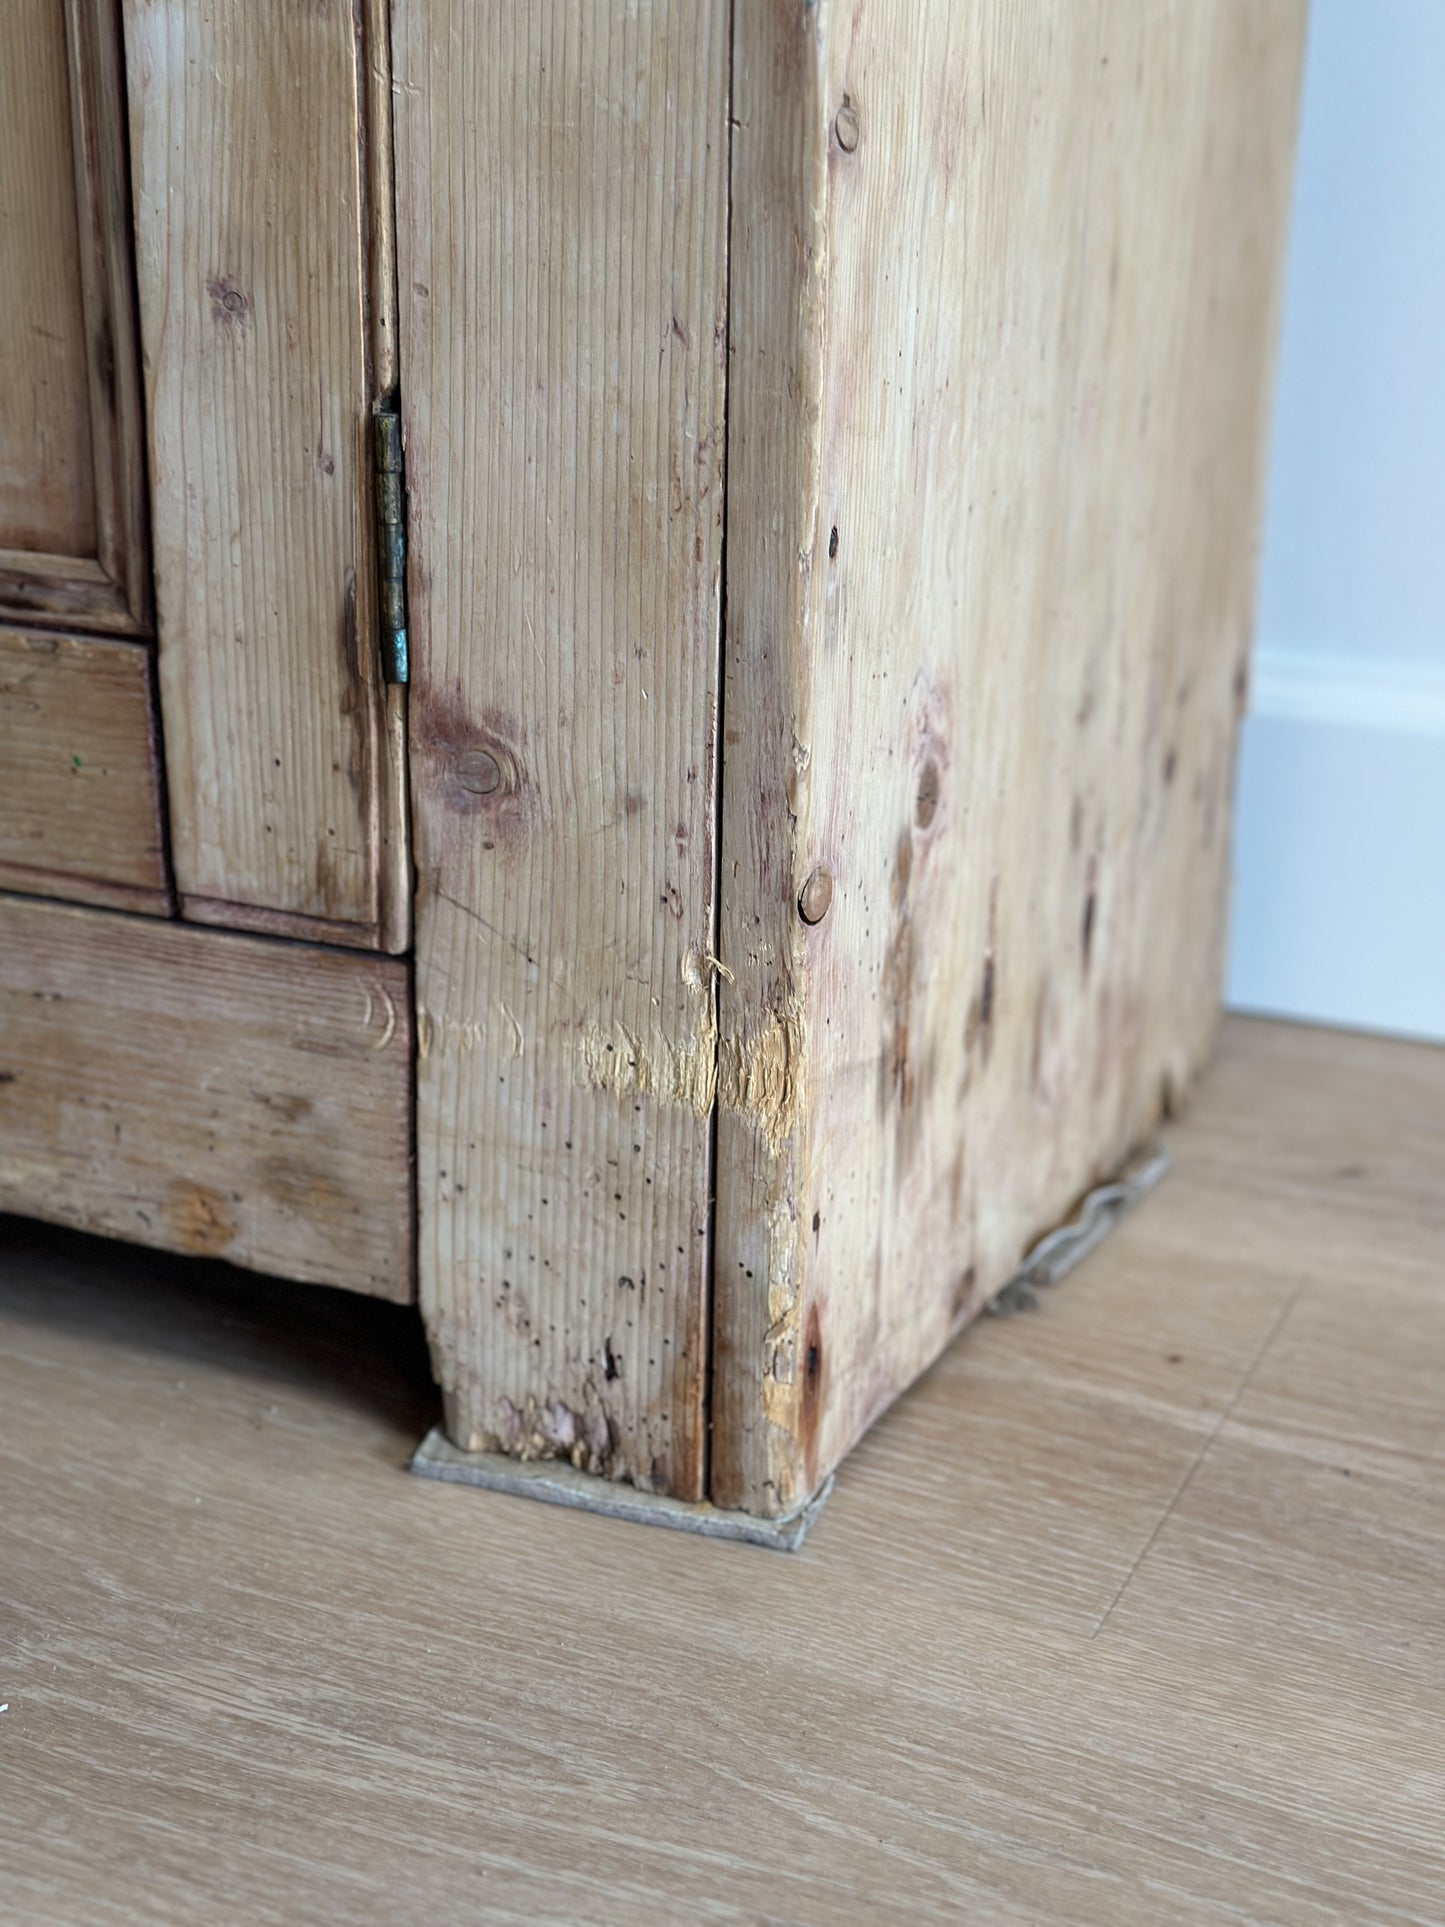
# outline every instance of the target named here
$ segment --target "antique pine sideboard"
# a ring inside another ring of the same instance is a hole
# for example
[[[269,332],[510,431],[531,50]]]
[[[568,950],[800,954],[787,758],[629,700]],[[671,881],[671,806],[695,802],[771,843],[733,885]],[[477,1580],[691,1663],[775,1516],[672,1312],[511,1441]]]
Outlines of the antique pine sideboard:
[[[796,1514],[875,1417],[1014,1273],[1024,1252],[1148,1136],[1206,1059],[1218,1003],[1234,739],[1246,689],[1253,565],[1303,18],[1302,0],[307,0],[6,0],[0,52],[0,1208],[421,1305],[453,1447],[566,1466],[583,1496],[622,1488],[774,1518]]]

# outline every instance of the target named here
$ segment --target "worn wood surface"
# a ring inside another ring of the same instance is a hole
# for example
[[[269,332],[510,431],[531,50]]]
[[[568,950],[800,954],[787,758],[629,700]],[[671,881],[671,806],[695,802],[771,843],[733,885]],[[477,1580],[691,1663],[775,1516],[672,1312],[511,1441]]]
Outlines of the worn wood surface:
[[[0,626],[0,884],[13,890],[166,915],[171,906],[165,860],[154,724],[151,651],[138,643]]]
[[[1171,1177],[1036,1313],[976,1325],[859,1446],[803,1551],[788,1558],[406,1478],[400,1467],[435,1411],[419,1330],[397,1309],[98,1247],[65,1252],[13,1221],[0,1236],[0,1855],[8,1912],[27,1922],[576,1922],[1030,1922],[1036,1927],[1159,1927],[1159,1923],[1438,1924],[1445,1885],[1445,1643],[1439,1607],[1445,1587],[1445,1195],[1439,1179],[1445,1051],[1237,1022],[1173,1145]]]
[[[1069,4],[789,9],[739,0],[735,48],[728,565],[720,926],[721,1028],[713,1487],[716,1503],[777,1510],[807,1491],[1011,1273],[1026,1248],[1169,1110],[1207,1053],[1219,992],[1234,731],[1245,688],[1255,532],[1304,8],[1286,0],[1143,9],[1122,0]],[[832,881],[827,914],[805,923],[799,899],[819,871]]]
[[[360,31],[349,0],[282,8],[227,8],[202,0],[125,0],[139,283],[150,415],[162,698],[176,875],[184,913],[204,922],[258,923],[368,947],[392,940],[382,918],[382,792],[389,773],[375,626],[368,440],[371,391],[367,319],[366,207],[360,125]]]
[[[125,632],[140,631],[149,621],[144,456],[136,343],[118,8],[114,0],[13,0],[0,15],[0,407],[0,608]]]
[[[410,986],[404,963],[0,896],[0,1208],[129,1239],[405,1301],[412,1295]]]
[[[399,0],[394,15],[400,334],[411,516],[411,743],[416,867],[421,1294],[456,1442],[551,1457],[692,1499],[703,1489],[710,1108],[714,1081],[714,766],[723,454],[728,10],[668,0],[619,10],[548,0],[459,12],[440,0]]]

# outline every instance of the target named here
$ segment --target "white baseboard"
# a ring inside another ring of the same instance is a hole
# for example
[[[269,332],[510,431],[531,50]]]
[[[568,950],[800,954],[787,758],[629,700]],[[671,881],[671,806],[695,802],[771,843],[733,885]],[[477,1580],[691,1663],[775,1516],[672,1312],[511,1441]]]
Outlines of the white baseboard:
[[[1241,750],[1235,835],[1235,882],[1226,998],[1237,1009],[1445,1041],[1445,666],[1262,651],[1256,661]]]

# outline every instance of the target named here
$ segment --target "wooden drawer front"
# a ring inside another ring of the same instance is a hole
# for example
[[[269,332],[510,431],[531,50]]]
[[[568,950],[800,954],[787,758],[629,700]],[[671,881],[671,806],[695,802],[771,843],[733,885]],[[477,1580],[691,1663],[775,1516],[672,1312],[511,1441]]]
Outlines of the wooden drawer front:
[[[0,1208],[115,1236],[404,1301],[413,1296],[410,1158],[411,1018],[408,969],[397,961],[0,896]]]
[[[0,627],[0,884],[29,893],[163,914],[170,908],[163,848],[158,765],[153,728],[151,651],[139,643]]]
[[[7,0],[0,12],[0,536],[0,608],[85,626],[136,633],[148,620],[144,461],[135,341],[118,22],[115,0]]]

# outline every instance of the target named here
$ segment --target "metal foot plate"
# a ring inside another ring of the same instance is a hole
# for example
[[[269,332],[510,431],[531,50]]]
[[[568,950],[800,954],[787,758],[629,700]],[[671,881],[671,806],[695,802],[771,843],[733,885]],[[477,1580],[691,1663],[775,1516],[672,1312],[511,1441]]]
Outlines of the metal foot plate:
[[[634,1523],[657,1525],[787,1551],[797,1551],[831,1490],[832,1478],[799,1510],[784,1518],[769,1519],[645,1492],[574,1469],[563,1461],[522,1462],[499,1453],[467,1452],[452,1445],[440,1428],[432,1429],[411,1460],[411,1470],[418,1475],[596,1512]]]

